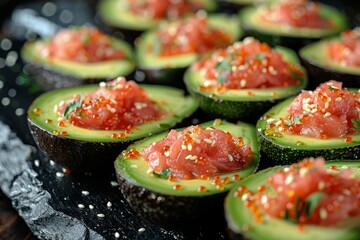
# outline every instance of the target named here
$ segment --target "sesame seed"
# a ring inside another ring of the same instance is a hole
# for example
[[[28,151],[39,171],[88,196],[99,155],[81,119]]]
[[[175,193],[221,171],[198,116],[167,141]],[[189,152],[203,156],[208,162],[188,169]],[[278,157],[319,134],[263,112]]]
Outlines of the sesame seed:
[[[330,117],[331,115],[331,113],[330,112],[326,112],[324,115],[324,117]]]
[[[326,209],[322,208],[321,207],[319,211],[320,217],[320,218],[324,220],[325,219],[327,218],[327,213]]]
[[[145,231],[145,228],[140,228],[139,227],[138,232],[140,232],[140,233]]]
[[[94,208],[94,206],[92,205],[90,205],[88,206],[90,210],[93,210]]]
[[[186,159],[190,159],[192,156],[193,155],[188,155],[184,158]]]
[[[49,162],[51,166],[54,166],[55,164],[55,162],[51,160]]]
[[[338,97],[334,100],[337,102],[341,101],[343,99],[340,97]]]
[[[98,216],[96,217],[103,218],[105,217],[105,215],[101,213],[96,215]]]
[[[59,109],[58,105],[54,105],[53,111],[56,113],[58,110]]]
[[[107,203],[107,207],[109,208],[112,207],[112,204],[109,200]]]
[[[120,234],[117,232],[115,232],[114,236],[115,234],[115,238],[120,238]]]
[[[184,151],[186,148],[186,146],[182,144],[181,147]]]
[[[192,144],[189,143],[187,146],[187,148],[190,152],[192,149]]]
[[[291,184],[291,183],[294,179],[292,174],[291,174],[287,176],[285,180],[285,185],[287,185]]]
[[[208,127],[204,130],[209,130],[207,131],[212,130],[214,129],[212,127]]]
[[[325,183],[322,181],[321,180],[318,184],[318,188],[319,190],[323,190],[325,186]]]
[[[111,181],[110,183],[112,187],[115,187],[119,185],[118,182],[114,181]]]
[[[230,162],[234,161],[233,160],[233,156],[229,154],[227,156]]]
[[[106,104],[106,106],[107,110],[111,112],[111,113],[115,113],[116,111],[116,109],[111,107],[109,104]]]
[[[99,85],[101,87],[106,87],[106,83],[104,82],[100,82]]]
[[[211,144],[211,147],[215,147],[214,146],[216,142],[216,140],[213,140]]]
[[[86,207],[82,204],[78,204],[78,208],[82,209]]]
[[[89,195],[89,192],[87,191],[82,191],[81,193],[85,196]]]
[[[168,157],[170,156],[170,151],[165,151],[164,154],[167,158]]]
[[[191,132],[190,137],[194,138],[198,138],[199,136],[199,135],[195,133],[192,133]]]
[[[246,193],[242,195],[242,201],[246,201],[249,197],[249,195],[250,194]]]
[[[200,144],[200,140],[196,138],[195,137],[194,141],[196,144]]]
[[[152,174],[153,173],[153,169],[152,168],[148,168],[146,172],[148,174]]]
[[[64,177],[64,173],[60,172],[56,172],[56,176],[60,178],[60,177]]]
[[[242,88],[246,86],[246,80],[244,79],[243,78],[240,82],[240,87],[242,87]]]
[[[209,144],[213,143],[212,142],[212,140],[207,138],[205,138],[204,141],[205,142]]]
[[[324,107],[326,110],[329,106],[329,102],[325,102]]]
[[[195,160],[199,157],[195,155],[194,155],[192,156],[191,156],[190,160]]]
[[[341,166],[342,169],[349,169],[349,167],[345,165]]]
[[[343,192],[344,196],[345,195],[351,196],[352,194],[350,190],[348,189],[344,189]]]
[[[267,203],[268,199],[266,195],[264,195],[261,197],[261,201],[263,205],[264,204]]]

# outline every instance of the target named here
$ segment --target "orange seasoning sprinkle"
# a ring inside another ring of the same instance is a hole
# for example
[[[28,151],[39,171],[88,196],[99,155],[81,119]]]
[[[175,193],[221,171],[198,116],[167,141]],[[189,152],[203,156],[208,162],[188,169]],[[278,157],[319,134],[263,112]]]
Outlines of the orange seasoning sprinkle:
[[[139,152],[134,148],[129,149],[131,150],[125,151],[124,156],[126,158],[135,159],[141,156],[140,152]]]
[[[176,190],[182,190],[183,188],[183,186],[179,184],[177,184],[173,186],[173,189]]]

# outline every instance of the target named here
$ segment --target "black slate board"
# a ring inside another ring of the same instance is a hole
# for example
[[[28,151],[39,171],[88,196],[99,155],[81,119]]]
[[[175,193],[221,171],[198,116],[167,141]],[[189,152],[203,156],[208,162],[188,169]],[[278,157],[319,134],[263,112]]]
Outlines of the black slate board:
[[[28,27],[15,21],[16,17],[25,14],[28,20],[44,20],[44,7],[45,1],[37,1],[33,3],[26,3],[17,7],[10,18],[3,25],[3,31],[12,37],[0,37],[0,188],[11,200],[14,207],[25,221],[36,236],[41,239],[115,239],[116,231],[120,239],[227,239],[223,222],[218,227],[209,229],[204,226],[195,226],[182,230],[164,229],[149,223],[135,214],[125,201],[118,187],[112,185],[116,180],[113,170],[99,176],[63,174],[63,169],[48,159],[44,155],[36,146],[27,126],[26,111],[31,102],[42,92],[32,79],[23,72],[23,64],[19,55],[19,51],[26,38],[33,38],[36,33],[43,33],[34,28],[31,32]],[[47,19],[58,24],[53,25],[54,29],[72,24],[90,23],[96,25],[93,21],[90,8],[86,1],[54,1],[56,8],[56,13]],[[73,19],[69,24],[59,20],[61,15],[65,11],[71,11]],[[199,119],[189,119],[189,123]],[[83,204],[84,208],[79,208],[79,204]],[[102,218],[97,214],[104,214]],[[92,205],[93,209],[88,208]]]

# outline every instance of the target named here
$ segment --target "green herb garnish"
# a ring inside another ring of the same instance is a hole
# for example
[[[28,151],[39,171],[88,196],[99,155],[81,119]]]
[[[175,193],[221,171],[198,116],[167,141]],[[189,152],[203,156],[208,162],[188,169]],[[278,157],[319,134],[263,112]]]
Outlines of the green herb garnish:
[[[231,70],[230,58],[225,58],[224,59],[217,63],[217,66],[216,64],[215,68],[218,72],[218,74],[217,79],[220,84],[224,84],[226,81],[228,77]]]
[[[69,117],[71,112],[72,112],[77,108],[81,107],[82,103],[82,96],[81,96],[76,100],[71,101],[68,105],[67,105],[63,114],[63,115],[67,120]]]
[[[311,216],[314,211],[319,204],[320,202],[326,195],[324,192],[316,192],[307,197],[306,202],[306,214],[308,217]]]
[[[168,179],[171,174],[171,170],[167,168],[165,168],[159,173],[153,172],[154,176],[165,179]]]
[[[331,91],[339,90],[340,89],[334,86],[330,85],[329,88],[330,92]]]
[[[89,44],[90,42],[90,36],[87,34],[82,37],[82,42],[85,44]]]
[[[360,119],[356,119],[352,118],[351,121],[352,122],[355,129],[360,129]]]

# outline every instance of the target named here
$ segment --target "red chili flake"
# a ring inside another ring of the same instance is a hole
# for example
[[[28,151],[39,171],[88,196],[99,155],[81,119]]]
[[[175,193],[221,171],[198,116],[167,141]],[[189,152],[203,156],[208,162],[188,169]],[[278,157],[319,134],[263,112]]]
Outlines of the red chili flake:
[[[248,96],[252,96],[254,93],[250,91],[248,91],[247,94]]]
[[[259,186],[257,189],[258,192],[262,192],[266,190],[267,189],[265,185],[261,185],[263,186]]]
[[[236,174],[234,174],[232,178],[234,181],[237,181],[241,179],[240,175]]]
[[[170,174],[168,178],[168,180],[173,182],[177,181],[177,179],[174,175]]]
[[[125,152],[124,157],[127,158],[135,159],[141,156],[140,152],[138,152],[135,148],[131,148],[130,150]]]
[[[329,169],[334,170],[338,170],[337,166],[333,165],[329,167],[331,168]]]
[[[125,133],[121,133],[121,135],[120,133],[118,137],[121,138],[126,138],[126,134]]]
[[[208,179],[208,176],[204,174],[201,174],[200,177],[200,179],[204,180]]]
[[[173,186],[173,189],[176,190],[182,190],[183,189],[182,185],[178,184],[177,184]]]
[[[33,112],[37,114],[41,114],[42,113],[42,109],[38,108],[34,108]]]
[[[199,191],[197,192],[206,192],[207,190],[208,189],[204,186],[199,186],[197,190]]]
[[[64,131],[60,132],[60,135],[63,136],[67,136],[68,134],[68,132]]]
[[[57,125],[60,127],[65,127],[65,122],[63,121],[59,121]]]
[[[345,142],[352,142],[353,141],[352,137],[346,137],[345,140]]]
[[[223,180],[223,184],[227,184],[231,183],[231,179],[229,177],[225,177]]]
[[[218,185],[222,184],[222,180],[221,180],[220,176],[217,176],[215,177],[213,182],[217,185]]]

